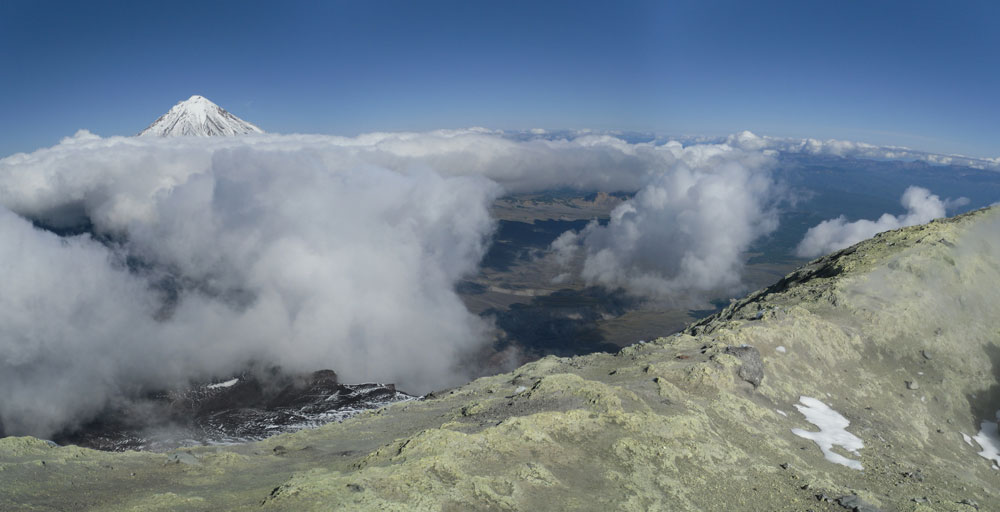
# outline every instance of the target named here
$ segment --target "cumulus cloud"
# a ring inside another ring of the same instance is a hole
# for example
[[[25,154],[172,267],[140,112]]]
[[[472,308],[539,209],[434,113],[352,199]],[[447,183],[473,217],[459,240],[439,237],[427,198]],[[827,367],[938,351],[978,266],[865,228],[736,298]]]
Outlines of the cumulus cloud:
[[[502,133],[483,130],[462,130],[424,133],[377,133],[346,140],[354,151],[365,160],[387,168],[398,169],[421,165],[446,175],[472,175],[485,177],[503,186],[507,192],[516,193],[556,189],[570,189],[582,191],[635,191],[645,185],[655,173],[661,158],[660,146],[652,144],[631,144],[610,135],[576,134],[568,138],[539,138],[517,139]]]
[[[62,239],[53,234],[40,231],[5,208],[0,207],[0,265],[4,270],[4,293],[0,294],[0,423],[9,434],[24,433],[48,434],[60,427],[65,419],[92,412],[116,391],[110,381],[125,380],[139,385],[163,370],[157,364],[157,355],[169,349],[167,345],[152,340],[144,344],[148,355],[127,365],[119,365],[115,362],[119,348],[155,332],[152,315],[157,307],[144,282],[116,269],[113,255],[103,246],[86,237]]]
[[[8,434],[46,435],[96,414],[108,402],[160,387],[241,370],[250,360],[307,372],[328,366],[349,381],[376,380],[395,382],[414,393],[456,383],[470,376],[459,366],[490,339],[489,326],[467,310],[454,290],[457,281],[476,270],[495,225],[488,209],[497,194],[567,188],[583,191],[639,191],[634,198],[615,209],[611,223],[562,236],[556,244],[558,257],[583,259],[582,274],[586,281],[650,296],[738,287],[743,251],[755,239],[776,229],[774,204],[780,192],[767,171],[771,159],[761,151],[726,144],[630,143],[609,135],[581,133],[568,137],[515,137],[482,129],[419,133],[375,133],[352,137],[271,134],[245,138],[101,138],[84,130],[53,147],[0,159],[0,267],[5,269],[4,293],[0,295],[0,422]]]
[[[563,233],[552,245],[557,261],[567,263],[582,256],[582,276],[588,283],[623,289],[635,295],[670,301],[693,301],[705,292],[729,292],[740,288],[745,251],[753,241],[775,230],[778,224],[776,203],[782,196],[781,189],[768,172],[771,160],[760,152],[741,150],[725,144],[682,146],[676,142],[657,147],[659,157],[652,179],[633,198],[614,209],[606,226],[593,221],[583,231]]]
[[[896,216],[886,213],[874,221],[864,219],[849,223],[844,216],[824,221],[808,230],[803,239],[796,248],[796,254],[801,257],[814,257],[848,247],[873,236],[878,233],[903,227],[926,223],[934,219],[945,216],[946,210],[967,204],[968,198],[942,200],[928,190],[920,187],[912,186],[906,189],[901,199],[901,204],[907,210],[905,214]]]
[[[52,148],[0,160],[0,268],[4,268],[4,291],[0,299],[0,421],[8,433],[45,435],[101,409],[107,401],[146,389],[239,370],[250,360],[306,371],[331,366],[347,380],[396,381],[409,390],[423,391],[467,378],[456,364],[486,339],[484,322],[468,312],[453,290],[457,279],[475,270],[493,228],[488,208],[500,188],[492,181],[476,176],[445,176],[425,168],[389,169],[358,158],[342,141],[276,136],[264,140],[99,138],[83,133]],[[33,227],[27,219],[63,230],[90,223],[93,234],[61,238]]]

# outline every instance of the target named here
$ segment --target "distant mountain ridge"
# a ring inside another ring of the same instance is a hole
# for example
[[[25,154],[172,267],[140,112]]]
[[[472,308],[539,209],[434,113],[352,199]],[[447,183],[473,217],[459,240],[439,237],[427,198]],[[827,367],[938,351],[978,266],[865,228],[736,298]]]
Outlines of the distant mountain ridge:
[[[193,95],[188,99],[180,102],[146,128],[137,134],[137,136],[159,136],[163,137],[180,136],[197,136],[201,137],[218,136],[232,136],[252,134],[261,134],[265,132],[255,125],[237,117],[201,95]]]

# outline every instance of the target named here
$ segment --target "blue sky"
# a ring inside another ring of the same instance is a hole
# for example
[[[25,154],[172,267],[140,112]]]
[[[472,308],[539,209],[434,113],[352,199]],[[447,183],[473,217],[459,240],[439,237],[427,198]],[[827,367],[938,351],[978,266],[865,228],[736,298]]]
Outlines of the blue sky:
[[[270,132],[351,134],[380,130],[420,130],[463,127],[634,130],[673,134],[723,135],[745,129],[772,136],[838,138],[981,156],[1000,156],[1000,33],[993,24],[1000,18],[999,2],[754,2],[732,1],[662,2],[418,2],[414,1],[274,2],[61,2],[41,0],[4,0],[0,8],[0,156],[47,146],[83,127],[104,136],[135,134],[180,100],[199,93]]]

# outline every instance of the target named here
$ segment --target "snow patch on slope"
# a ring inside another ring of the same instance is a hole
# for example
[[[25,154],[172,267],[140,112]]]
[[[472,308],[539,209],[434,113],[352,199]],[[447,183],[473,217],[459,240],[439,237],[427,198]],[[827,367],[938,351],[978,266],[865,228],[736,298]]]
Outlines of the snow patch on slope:
[[[819,428],[820,432],[814,432],[801,429],[792,429],[792,434],[811,440],[817,444],[827,460],[858,470],[863,470],[862,464],[857,460],[850,459],[832,451],[833,446],[839,446],[851,453],[859,456],[859,450],[864,447],[862,440],[856,436],[846,431],[850,421],[818,399],[801,396],[800,401],[802,405],[798,404],[793,405],[805,416],[807,421]]]
[[[1000,432],[998,432],[998,422],[993,422],[985,420],[981,422],[981,428],[978,434],[971,438],[979,444],[982,450],[977,454],[991,461],[995,464],[993,469],[998,469],[997,465],[1000,465]],[[1000,411],[998,411],[996,417],[1000,422]]]

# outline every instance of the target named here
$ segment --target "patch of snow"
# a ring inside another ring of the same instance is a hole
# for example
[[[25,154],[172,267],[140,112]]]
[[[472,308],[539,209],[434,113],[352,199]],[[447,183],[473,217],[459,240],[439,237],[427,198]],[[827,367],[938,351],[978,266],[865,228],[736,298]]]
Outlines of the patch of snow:
[[[523,392],[527,389],[525,386],[519,386],[515,389],[514,393],[517,394],[519,394]]]
[[[779,409],[775,409],[777,413],[781,415],[786,417],[788,416],[787,413]]]
[[[316,428],[332,422],[342,422],[363,412],[375,410],[392,404],[411,401],[418,398],[397,392],[392,399],[384,400],[367,401],[357,407],[343,407],[336,410],[317,413],[309,413],[304,410],[301,411],[303,419],[298,422],[285,425],[275,425],[271,427],[278,433],[294,432],[305,429]]]
[[[786,353],[786,348],[783,346],[778,346],[774,349],[778,352],[781,353]]]
[[[992,461],[994,464],[1000,464],[1000,433],[998,433],[998,421],[983,421],[979,433],[972,438],[979,444],[982,449],[978,454],[982,457]],[[997,411],[996,417],[1000,422],[1000,411]]]
[[[215,389],[232,387],[239,382],[239,378],[233,378],[233,379],[220,383],[208,385],[207,388],[210,389]]]
[[[845,430],[850,425],[850,421],[836,411],[817,399],[805,396],[800,396],[801,404],[794,404],[796,408],[805,416],[806,420],[819,428],[819,432],[814,432],[801,429],[792,429],[792,433],[800,437],[811,440],[817,444],[828,461],[843,465],[860,471],[864,468],[859,461],[845,457],[832,451],[833,446],[839,446],[851,453],[859,455],[859,450],[864,447],[863,440]]]
[[[972,440],[972,438],[966,434],[962,432],[960,432],[963,438],[964,442],[970,446],[970,447],[974,446]]]

